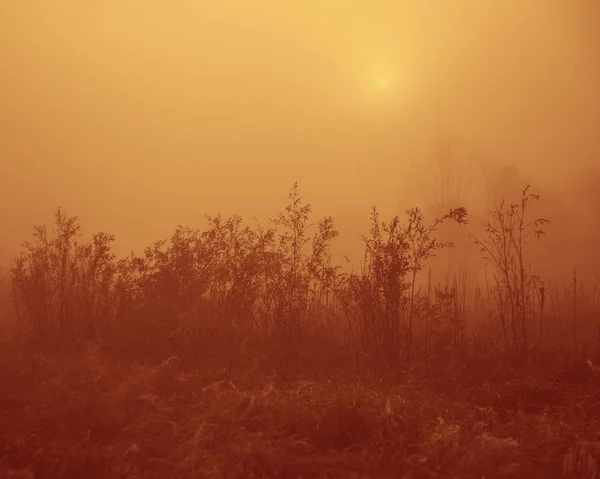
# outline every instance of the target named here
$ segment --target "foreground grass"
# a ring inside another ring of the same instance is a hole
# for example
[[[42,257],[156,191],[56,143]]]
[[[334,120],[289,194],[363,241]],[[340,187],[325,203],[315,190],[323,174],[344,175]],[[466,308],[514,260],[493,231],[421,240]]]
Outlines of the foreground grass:
[[[563,456],[576,437],[593,439],[599,425],[600,410],[596,396],[526,379],[460,388],[444,393],[415,384],[393,387],[369,387],[346,380],[301,380],[288,384],[261,374],[230,375],[217,367],[184,368],[175,357],[157,366],[108,360],[94,347],[68,357],[30,353],[6,346],[0,353],[0,477],[59,478],[321,478],[428,478],[561,477]]]

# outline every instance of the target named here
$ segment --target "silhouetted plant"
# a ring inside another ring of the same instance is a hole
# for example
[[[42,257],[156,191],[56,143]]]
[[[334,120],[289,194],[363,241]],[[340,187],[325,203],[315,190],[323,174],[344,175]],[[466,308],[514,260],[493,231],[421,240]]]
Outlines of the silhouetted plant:
[[[24,242],[25,251],[18,257],[12,270],[13,278],[13,291],[16,315],[26,332],[35,337],[51,336],[57,339],[71,338],[80,339],[90,339],[95,337],[98,327],[104,327],[109,320],[111,306],[111,289],[115,271],[114,256],[110,250],[114,236],[102,233],[95,235],[91,243],[81,243],[76,240],[81,235],[77,217],[69,217],[59,208],[55,214],[55,229],[53,238],[48,238],[46,226],[35,226],[34,231],[35,242]]]
[[[358,323],[358,347],[360,351],[357,357],[361,363],[357,365],[359,369],[364,367],[381,375],[385,369],[394,368],[403,345],[401,339],[405,327],[403,313],[406,309],[407,299],[405,293],[409,286],[406,277],[409,265],[408,252],[409,246],[398,216],[394,217],[389,224],[380,222],[378,211],[372,208],[370,235],[362,238],[365,245],[365,259],[364,268],[361,274],[351,276],[349,284],[361,314]]]
[[[10,329],[14,329],[14,324],[12,315],[11,290],[9,275],[3,268],[0,268],[0,328],[5,329],[8,327]]]
[[[370,237],[362,237],[365,245],[365,266],[362,274],[351,278],[350,285],[361,312],[361,318],[359,330],[361,356],[365,356],[369,367],[373,367],[380,375],[385,367],[395,369],[403,351],[408,367],[411,361],[416,278],[428,259],[434,256],[439,249],[453,246],[453,242],[440,242],[433,236],[438,225],[447,220],[455,221],[460,224],[466,222],[467,211],[463,208],[452,210],[445,216],[435,220],[430,226],[425,226],[423,216],[418,208],[405,211],[408,218],[407,225],[401,225],[399,216],[394,217],[389,224],[380,222],[377,210],[372,208]]]
[[[484,221],[485,236],[481,238],[471,235],[481,252],[483,258],[494,266],[495,295],[506,348],[523,353],[528,349],[527,319],[532,307],[531,300],[537,279],[525,265],[525,247],[529,238],[533,236],[537,239],[545,233],[544,227],[549,221],[540,217],[531,221],[526,219],[526,211],[532,201],[539,201],[539,195],[530,193],[528,186],[522,192],[521,202],[507,204],[504,200],[498,205],[487,211],[488,219]]]
[[[272,312],[272,331],[279,342],[279,353],[281,357],[281,365],[293,369],[298,367],[304,337],[310,330],[310,326],[315,326],[314,320],[317,313],[319,303],[333,293],[336,268],[332,266],[330,250],[331,243],[338,235],[332,218],[328,217],[316,223],[317,231],[312,238],[308,236],[308,229],[313,225],[308,222],[312,206],[303,204],[296,182],[289,195],[289,203],[285,210],[272,220],[277,232],[277,261],[274,265],[274,271],[269,272],[269,280],[268,288],[274,308]]]
[[[439,250],[455,246],[452,241],[439,241],[433,235],[439,225],[448,220],[453,221],[460,225],[467,223],[467,210],[463,207],[452,209],[447,214],[440,218],[435,220],[430,226],[425,226],[423,222],[424,218],[418,207],[407,211],[408,219],[408,223],[406,234],[409,245],[409,269],[411,273],[411,282],[409,318],[407,344],[407,365],[410,367],[412,349],[413,333],[413,320],[415,288],[417,274],[422,270],[427,260],[435,256]]]
[[[316,223],[316,231],[310,237],[308,219],[311,205],[303,205],[295,184],[290,195],[290,205],[273,222],[270,228],[244,226],[241,217],[207,217],[208,227],[204,232],[179,226],[170,239],[156,242],[140,256],[133,255],[116,263],[113,286],[115,323],[123,335],[131,337],[128,345],[144,354],[181,354],[227,359],[230,367],[237,361],[246,361],[249,353],[259,357],[266,354],[278,359],[272,362],[282,372],[287,369],[297,369],[304,349],[308,348],[307,335],[314,334],[322,327],[321,317],[329,313],[339,276],[331,261],[330,243],[338,236],[330,217]]]

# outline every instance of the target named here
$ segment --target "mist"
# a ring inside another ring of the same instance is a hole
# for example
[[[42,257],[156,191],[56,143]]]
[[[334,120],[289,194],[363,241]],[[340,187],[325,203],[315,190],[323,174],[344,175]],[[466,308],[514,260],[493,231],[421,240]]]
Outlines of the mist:
[[[562,270],[588,266],[598,237],[598,170],[600,151],[600,9],[596,1],[496,2],[379,2],[305,1],[290,7],[286,2],[203,2],[113,1],[90,3],[63,0],[56,2],[4,2],[0,7],[0,54],[2,58],[0,127],[0,222],[0,257],[8,264],[37,223],[50,223],[57,205],[80,217],[84,230],[116,233],[116,252],[122,255],[169,236],[178,224],[204,227],[204,215],[235,214],[265,222],[283,208],[291,185],[296,182],[317,216],[332,215],[341,234],[336,249],[357,262],[361,256],[360,234],[366,232],[372,205],[387,218],[415,205],[427,208],[423,190],[438,188],[431,180],[441,141],[452,145],[452,155],[464,162],[464,186],[472,193],[467,208],[482,208],[493,195],[518,197],[528,181],[542,194],[543,214],[552,219],[545,253],[538,260],[545,264],[561,250]],[[487,178],[496,182],[492,196],[488,187]]]
[[[0,0],[0,477],[293,478],[504,477],[596,477],[599,466],[600,304],[600,6],[599,0],[303,0],[99,0]]]

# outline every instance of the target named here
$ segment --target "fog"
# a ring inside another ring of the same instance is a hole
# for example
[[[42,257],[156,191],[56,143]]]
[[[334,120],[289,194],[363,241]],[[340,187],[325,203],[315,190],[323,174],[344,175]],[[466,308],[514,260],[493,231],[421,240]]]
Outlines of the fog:
[[[423,188],[433,188],[431,170],[442,141],[452,145],[452,154],[467,164],[465,181],[469,192],[484,192],[483,177],[495,179],[498,190],[517,197],[528,179],[551,200],[543,213],[566,216],[577,231],[556,227],[547,235],[553,260],[558,250],[565,265],[586,265],[599,238],[597,203],[589,203],[599,183],[591,173],[600,162],[600,5],[596,0],[530,1],[321,1],[109,1],[39,0],[35,2],[2,2],[0,9],[1,106],[0,113],[0,254],[5,263],[15,255],[35,224],[51,222],[57,205],[80,217],[84,230],[116,233],[119,255],[170,235],[178,223],[203,228],[205,215],[238,214],[249,220],[256,216],[264,222],[284,207],[291,185],[296,182],[317,216],[333,215],[341,233],[338,250],[360,260],[360,235],[368,228],[369,208],[376,205],[385,218],[424,203]],[[566,246],[581,238],[588,248],[564,253]],[[470,209],[483,206],[480,193],[468,198]],[[506,183],[497,172],[506,171]]]

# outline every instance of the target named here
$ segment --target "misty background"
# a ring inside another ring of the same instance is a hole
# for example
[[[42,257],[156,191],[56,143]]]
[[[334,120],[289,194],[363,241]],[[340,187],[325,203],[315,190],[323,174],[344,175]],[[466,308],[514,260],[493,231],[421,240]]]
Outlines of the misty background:
[[[315,218],[332,215],[341,234],[335,251],[359,263],[362,251],[360,236],[368,229],[370,208],[376,205],[385,219],[414,206],[428,207],[425,192],[437,189],[434,171],[441,144],[450,145],[464,196],[474,226],[487,201],[504,193],[515,199],[529,180],[542,195],[539,211],[553,221],[537,254],[539,262],[557,264],[557,275],[577,266],[595,272],[600,225],[600,4],[594,0],[560,1],[340,1],[142,1],[85,3],[71,0],[0,3],[0,203],[0,263],[9,263],[31,235],[33,224],[51,223],[57,205],[80,217],[84,232],[106,231],[117,234],[116,252],[124,255],[170,235],[178,224],[203,228],[205,215],[239,214],[249,221],[256,216],[264,223],[284,207],[291,184],[298,181],[302,195],[314,208]]]

